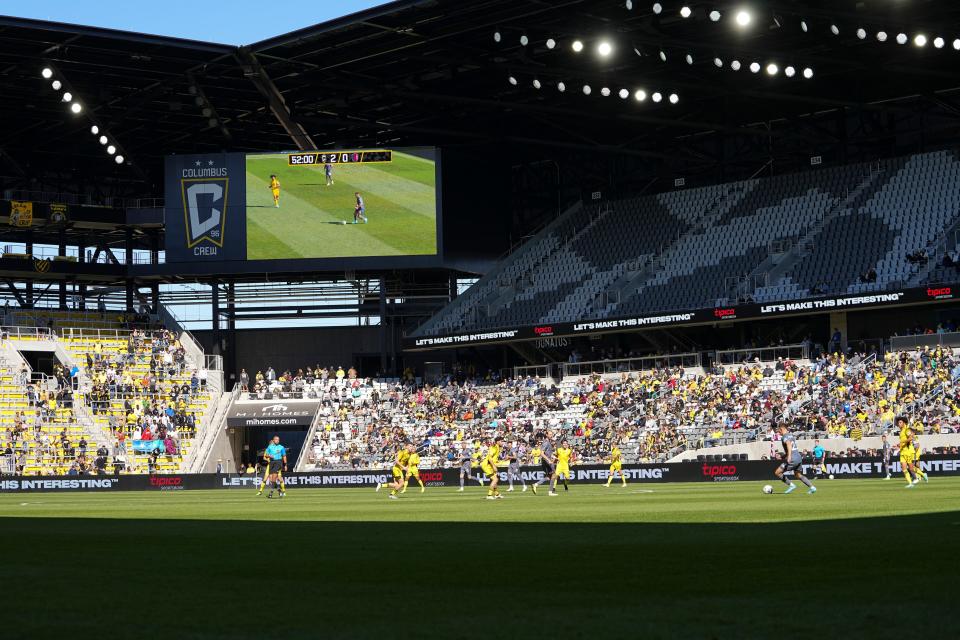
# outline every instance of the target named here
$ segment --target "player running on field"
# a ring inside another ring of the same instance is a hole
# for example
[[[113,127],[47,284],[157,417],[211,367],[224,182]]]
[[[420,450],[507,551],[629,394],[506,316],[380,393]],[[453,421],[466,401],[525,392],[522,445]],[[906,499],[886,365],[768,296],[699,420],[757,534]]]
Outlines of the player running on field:
[[[622,468],[622,452],[617,443],[615,442],[612,447],[610,457],[611,464],[609,470],[608,480],[605,486],[609,488],[616,474],[619,473],[621,477],[623,487],[626,487],[627,481],[625,474]]]
[[[919,429],[913,431],[913,446],[914,456],[913,460],[914,468],[914,474],[927,483],[929,482],[928,474],[922,469],[921,460],[920,461],[922,449],[920,442],[920,438]]]
[[[478,480],[481,486],[483,486],[483,480],[481,476],[472,474],[472,458],[464,451],[462,454],[460,469],[460,486],[459,491],[462,492],[465,490],[465,481],[472,478]]]
[[[486,475],[490,482],[487,496],[487,500],[503,499],[498,489],[499,480],[498,467],[501,449],[501,445],[503,438],[498,436],[488,445],[486,454],[481,465],[482,470]]]
[[[359,192],[355,192],[355,199],[354,224],[357,224],[361,218],[365,224],[368,220],[365,214],[365,205],[363,197]]]
[[[272,194],[274,202],[276,208],[279,208],[280,192],[280,182],[275,174],[271,174],[269,188]]]
[[[412,477],[417,481],[420,486],[421,493],[425,492],[425,486],[419,475],[419,469],[420,457],[418,452],[415,449],[410,455],[404,481],[404,485],[401,493],[405,493],[410,479]]]
[[[784,461],[775,471],[775,476],[788,486],[784,493],[788,494],[795,490],[796,484],[789,478],[794,475],[809,488],[808,494],[816,493],[816,487],[800,472],[802,463],[801,454],[796,445],[795,436],[789,433],[786,424],[780,424],[778,428],[781,438],[784,451]]]
[[[326,163],[324,166],[325,177],[326,181],[326,186],[331,186],[334,184],[333,175],[333,168],[331,163]]]
[[[569,466],[573,456],[573,450],[570,448],[567,439],[561,440],[561,446],[557,448],[556,455],[556,467],[553,475],[551,478],[551,488],[548,495],[557,496],[555,488],[557,479],[562,479],[565,491],[569,491],[568,482],[570,478],[570,468]]]
[[[543,477],[535,482],[531,487],[532,491],[536,495],[538,486],[552,478],[556,463],[554,446],[552,440],[552,431],[548,429],[542,437],[538,446],[541,469],[543,473]],[[551,482],[551,492],[553,486]]]
[[[902,471],[907,483],[905,488],[911,488],[920,481],[919,475],[915,471],[915,452],[913,442],[913,431],[909,426],[906,417],[900,415],[895,422],[899,428],[899,459]]]
[[[389,495],[389,499],[398,499],[397,494],[404,486],[403,481],[404,475],[408,468],[408,463],[414,448],[412,443],[407,443],[397,451],[394,465],[391,471],[393,480],[389,483],[378,483],[376,487],[376,491],[380,491],[384,486],[388,486],[392,489]]]
[[[891,468],[892,446],[889,442],[887,434],[885,432],[882,436],[882,456],[885,479],[891,479]]]
[[[264,459],[268,465],[268,474],[266,484],[270,484],[270,490],[267,497],[272,498],[275,487],[279,492],[279,497],[285,497],[285,487],[281,478],[279,479],[280,473],[286,470],[287,461],[286,450],[280,443],[280,439],[278,435],[274,435],[271,442],[266,448],[264,454]],[[257,495],[262,493],[262,488]]]
[[[510,492],[514,491],[514,480],[519,479],[523,484],[523,492],[527,491],[527,485],[520,471],[520,461],[523,456],[523,449],[518,441],[514,441],[511,447],[509,455],[508,474],[509,487],[507,491]]]

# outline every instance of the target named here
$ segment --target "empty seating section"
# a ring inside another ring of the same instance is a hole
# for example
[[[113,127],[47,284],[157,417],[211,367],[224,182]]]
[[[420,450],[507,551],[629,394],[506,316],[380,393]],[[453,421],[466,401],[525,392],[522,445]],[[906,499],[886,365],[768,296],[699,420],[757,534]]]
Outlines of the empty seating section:
[[[787,300],[808,297],[814,292],[855,292],[901,286],[910,279],[956,277],[957,270],[930,268],[923,272],[905,259],[907,254],[924,248],[937,262],[936,249],[944,246],[944,236],[960,219],[960,162],[954,152],[940,151],[868,164],[862,164],[641,197],[575,208],[554,222],[416,331],[417,336],[502,328],[545,322],[563,322],[708,307],[734,296],[750,294],[758,301]],[[858,277],[875,268],[877,282],[862,285]]]
[[[800,297],[818,286],[825,292],[843,292],[872,267],[892,249],[897,234],[882,221],[871,216],[857,215],[845,215],[830,221],[814,239],[809,253],[791,271],[790,278],[796,285],[793,295],[789,295],[785,286],[781,299]],[[760,301],[767,298],[762,296],[754,296]]]

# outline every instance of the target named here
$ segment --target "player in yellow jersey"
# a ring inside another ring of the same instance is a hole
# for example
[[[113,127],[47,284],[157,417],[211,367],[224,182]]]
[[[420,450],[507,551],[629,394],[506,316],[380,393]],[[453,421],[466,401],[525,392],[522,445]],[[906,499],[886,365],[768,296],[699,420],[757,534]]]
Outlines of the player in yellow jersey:
[[[617,443],[615,442],[612,447],[610,456],[611,462],[609,472],[608,481],[605,486],[610,487],[612,481],[617,473],[619,473],[621,477],[623,487],[626,487],[627,481],[622,468],[622,452]]]
[[[269,188],[271,192],[276,208],[279,208],[280,190],[280,182],[275,174],[271,174]]]
[[[420,484],[421,493],[425,492],[425,486],[419,475],[419,469],[420,457],[418,452],[414,449],[411,453],[408,460],[403,489],[400,493],[405,493],[410,479],[412,477]]]
[[[912,442],[914,455],[913,461],[914,467],[914,474],[927,483],[929,482],[928,474],[922,469],[921,460],[921,453],[922,449],[920,445],[919,434],[914,430]]]
[[[570,470],[569,466],[573,455],[573,450],[570,448],[567,440],[563,439],[556,452],[556,467],[551,480],[551,487],[548,495],[555,496],[557,495],[555,488],[557,479],[562,479],[564,485],[565,491],[569,491],[568,482],[570,475]]]
[[[899,428],[899,458],[902,471],[907,482],[906,488],[910,488],[919,482],[919,478],[914,471],[914,462],[913,433],[909,426],[906,418],[902,416],[897,418],[896,424]]]
[[[392,499],[397,499],[397,493],[404,488],[404,475],[408,468],[409,460],[414,448],[413,443],[407,443],[398,450],[392,470],[393,481],[389,483],[378,483],[376,487],[376,491],[380,491],[385,486],[389,486],[391,490],[389,497]]]
[[[542,451],[538,443],[529,452],[530,457],[532,465],[539,465],[541,460]]]
[[[487,496],[487,500],[503,499],[498,489],[499,478],[498,471],[498,466],[500,457],[501,445],[503,438],[498,436],[488,446],[485,455],[481,464],[481,468],[486,475],[490,482]]]

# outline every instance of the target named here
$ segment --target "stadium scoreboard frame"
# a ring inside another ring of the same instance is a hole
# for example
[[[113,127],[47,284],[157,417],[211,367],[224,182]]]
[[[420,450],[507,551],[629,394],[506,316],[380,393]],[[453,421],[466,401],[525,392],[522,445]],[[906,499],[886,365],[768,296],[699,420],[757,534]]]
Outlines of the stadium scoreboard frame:
[[[374,149],[370,150],[310,151],[287,154],[288,160],[288,166],[308,166],[328,164],[361,164],[388,163],[393,161],[393,150]]]

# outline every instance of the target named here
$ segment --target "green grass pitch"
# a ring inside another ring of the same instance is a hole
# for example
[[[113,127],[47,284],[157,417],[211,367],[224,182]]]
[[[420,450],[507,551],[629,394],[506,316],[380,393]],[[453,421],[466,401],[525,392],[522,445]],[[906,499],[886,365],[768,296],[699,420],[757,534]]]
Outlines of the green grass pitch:
[[[932,478],[930,484],[904,490],[901,479],[824,481],[817,495],[793,494],[762,495],[761,483],[689,484],[578,485],[556,497],[513,492],[500,501],[484,501],[485,490],[473,484],[464,494],[448,487],[410,492],[395,502],[371,489],[292,489],[284,500],[257,498],[252,490],[99,494],[8,494],[0,496],[6,637],[312,638],[512,637],[529,638],[916,638],[941,637],[955,622],[956,542],[960,537],[960,478]]]
[[[394,151],[392,163],[336,164],[333,168],[334,185],[327,187],[323,166],[288,166],[286,154],[251,155],[247,157],[246,186],[247,214],[247,260],[415,255],[433,255],[437,253],[435,161]],[[352,224],[355,199],[354,194],[358,190],[364,197],[368,224]],[[280,208],[275,208],[269,186],[270,174],[276,174],[281,184]]]

